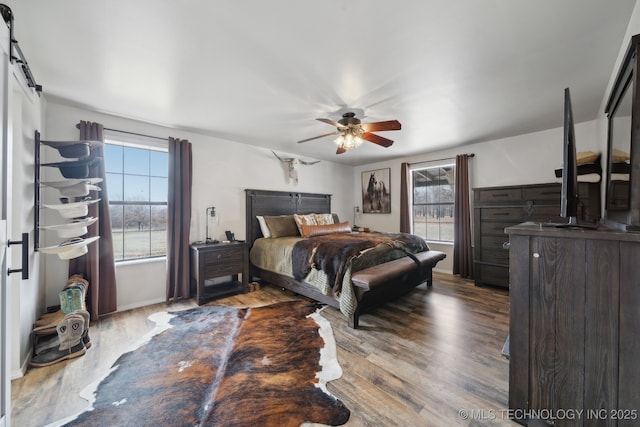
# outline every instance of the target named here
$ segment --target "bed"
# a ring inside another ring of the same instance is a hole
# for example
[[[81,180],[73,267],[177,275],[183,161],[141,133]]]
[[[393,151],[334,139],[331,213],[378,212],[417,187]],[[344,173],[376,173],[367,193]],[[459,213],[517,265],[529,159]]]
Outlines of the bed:
[[[426,281],[428,287],[432,282],[432,268],[446,256],[443,252],[430,250],[424,240],[411,235],[399,233],[394,235],[394,242],[401,242],[387,250],[387,245],[379,245],[363,250],[362,255],[352,258],[342,273],[335,276],[312,267],[304,277],[300,277],[300,266],[294,262],[287,265],[293,251],[322,239],[333,239],[333,236],[320,236],[307,239],[300,236],[286,236],[275,238],[264,238],[258,217],[273,217],[315,214],[331,214],[331,195],[327,194],[261,190],[246,190],[246,237],[250,250],[250,277],[254,280],[260,280],[292,291],[338,309],[346,316],[350,327],[358,328],[359,315],[406,293]],[[351,238],[360,242],[369,236],[372,240],[383,238],[377,233],[355,235],[344,231],[339,238],[347,240]],[[279,268],[275,268],[264,258],[271,258],[271,263],[282,264]]]

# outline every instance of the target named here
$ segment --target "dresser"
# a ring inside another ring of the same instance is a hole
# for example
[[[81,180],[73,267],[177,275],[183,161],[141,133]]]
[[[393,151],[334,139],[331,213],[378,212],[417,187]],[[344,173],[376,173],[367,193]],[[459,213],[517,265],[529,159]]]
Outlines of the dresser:
[[[474,276],[476,285],[490,285],[509,288],[509,239],[504,232],[505,228],[527,221],[546,222],[567,222],[560,215],[561,184],[557,183],[478,188],[473,188],[474,198]],[[596,223],[600,216],[600,183],[579,182],[580,201],[578,216],[580,222]]]
[[[246,292],[248,286],[249,270],[248,245],[244,242],[232,242],[230,243],[202,244],[192,244],[190,248],[190,260],[191,292],[195,295],[198,305],[214,299],[239,293]]]
[[[559,229],[526,222],[507,229],[510,241],[510,349],[509,372],[509,409],[518,422],[535,425],[554,424],[553,415],[563,415],[562,410],[571,409],[576,418],[557,418],[555,426],[605,425],[610,426],[637,426],[640,421],[640,370],[637,363],[640,350],[640,288],[637,281],[640,276],[640,234],[608,230]]]

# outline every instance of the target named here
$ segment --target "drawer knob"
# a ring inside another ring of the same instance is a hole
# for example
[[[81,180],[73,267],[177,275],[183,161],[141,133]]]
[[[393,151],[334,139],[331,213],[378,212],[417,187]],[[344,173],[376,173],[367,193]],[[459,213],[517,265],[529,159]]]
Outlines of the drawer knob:
[[[217,257],[217,259],[221,259],[222,258],[222,254],[218,254]]]
[[[538,258],[540,257],[539,253],[535,252],[534,251],[533,256],[534,258]]]

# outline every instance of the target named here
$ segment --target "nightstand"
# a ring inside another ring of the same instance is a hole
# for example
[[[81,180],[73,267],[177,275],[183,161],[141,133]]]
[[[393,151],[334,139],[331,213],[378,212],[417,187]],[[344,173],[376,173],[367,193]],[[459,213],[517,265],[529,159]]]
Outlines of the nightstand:
[[[211,300],[235,294],[246,292],[248,286],[249,272],[248,245],[243,242],[232,242],[228,243],[204,244],[191,244],[190,249],[190,258],[191,294],[195,292],[197,301],[199,305]],[[224,280],[224,276],[230,276],[230,280]],[[241,281],[239,281],[238,275],[241,275]]]

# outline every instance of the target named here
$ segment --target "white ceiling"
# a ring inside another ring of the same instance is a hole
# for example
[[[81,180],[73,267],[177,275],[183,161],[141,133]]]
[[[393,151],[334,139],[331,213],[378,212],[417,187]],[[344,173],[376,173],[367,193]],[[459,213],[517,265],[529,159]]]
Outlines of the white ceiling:
[[[45,96],[108,113],[274,149],[280,152],[356,165],[562,126],[563,88],[571,87],[575,122],[596,119],[636,0],[564,0],[246,0],[4,0],[15,15],[15,35]],[[355,111],[364,122],[398,119],[403,130],[378,133],[396,142],[386,149],[369,143],[337,157],[331,137],[300,144],[295,141],[330,132],[334,129],[315,118],[339,119],[344,111]]]

